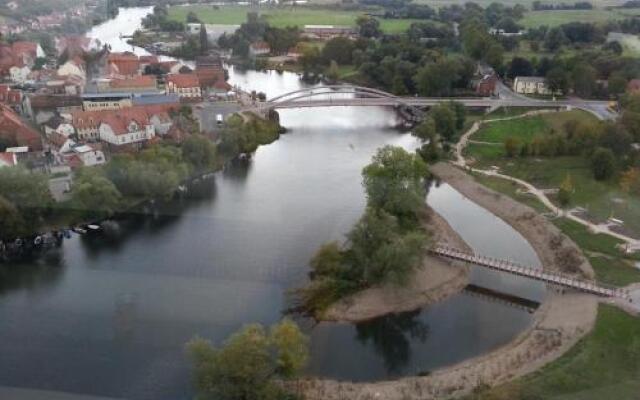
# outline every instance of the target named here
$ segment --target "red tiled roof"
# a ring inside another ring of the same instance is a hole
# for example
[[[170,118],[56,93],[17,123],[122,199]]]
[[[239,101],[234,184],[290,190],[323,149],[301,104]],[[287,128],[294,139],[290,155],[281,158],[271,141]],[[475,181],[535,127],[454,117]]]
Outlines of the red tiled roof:
[[[40,150],[42,147],[42,142],[39,132],[21,120],[17,114],[7,106],[0,104],[0,137],[7,139],[14,142],[19,146],[28,146],[32,150]]]
[[[142,75],[140,76],[135,76],[131,78],[119,79],[112,80],[109,85],[113,88],[156,88],[157,84],[155,77],[150,75]]]
[[[26,53],[30,56],[35,59],[37,55],[38,44],[34,42],[19,41],[12,44],[12,48],[13,52],[17,55]]]
[[[195,74],[169,74],[166,78],[166,83],[172,83],[176,86],[180,88],[192,88],[200,86],[200,82],[198,76]]]
[[[15,154],[13,153],[0,152],[0,160],[3,164],[11,166],[17,165],[16,164]]]
[[[120,74],[127,75],[135,75],[139,72],[140,68],[140,61],[138,57],[132,53],[111,53],[107,58],[107,64],[115,66]]]

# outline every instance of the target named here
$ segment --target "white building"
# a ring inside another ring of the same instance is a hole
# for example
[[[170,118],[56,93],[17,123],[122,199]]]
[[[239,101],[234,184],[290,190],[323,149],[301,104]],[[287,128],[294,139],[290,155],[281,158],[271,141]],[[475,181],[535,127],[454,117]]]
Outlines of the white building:
[[[515,92],[523,94],[553,95],[552,91],[547,87],[546,83],[545,78],[539,77],[519,77],[521,76],[515,78],[513,88]]]
[[[139,120],[128,116],[120,115],[110,115],[99,125],[99,135],[100,139],[112,145],[119,146],[137,143],[142,143],[155,137],[155,130],[154,126],[143,119]]]
[[[102,151],[95,149],[91,146],[87,145],[83,145],[81,146],[77,146],[72,149],[75,154],[79,157],[82,162],[84,166],[90,167],[100,165],[105,163],[106,161],[105,157]]]
[[[190,99],[197,100],[202,98],[202,93],[198,76],[195,74],[170,74],[166,76],[165,90],[167,94],[177,94],[181,97],[179,98],[188,100]]]

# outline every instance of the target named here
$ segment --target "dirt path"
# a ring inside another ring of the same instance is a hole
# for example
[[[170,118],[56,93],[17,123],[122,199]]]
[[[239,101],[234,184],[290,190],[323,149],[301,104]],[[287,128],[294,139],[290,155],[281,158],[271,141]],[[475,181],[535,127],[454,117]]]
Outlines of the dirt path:
[[[469,171],[514,182],[523,187],[531,194],[537,198],[547,208],[558,216],[562,216],[578,223],[586,227],[592,232],[605,234],[616,238],[624,242],[628,251],[640,250],[640,240],[630,237],[614,231],[606,224],[595,224],[589,221],[579,217],[566,210],[555,206],[548,196],[544,192],[528,182],[508,175],[502,174],[494,170],[487,170],[474,168],[469,165],[463,154],[464,150],[471,141],[471,136],[477,132],[485,123],[517,119],[540,114],[552,112],[557,112],[554,110],[536,110],[518,116],[500,119],[494,119],[476,122],[461,138],[455,148],[455,157],[454,164]]]
[[[424,377],[409,377],[391,381],[371,383],[356,383],[317,379],[301,381],[298,386],[309,400],[371,400],[375,399],[396,400],[424,400],[448,398],[468,394],[480,385],[495,385],[527,374],[558,358],[593,328],[597,313],[597,299],[593,296],[576,293],[559,294],[550,293],[535,314],[532,326],[510,343],[489,353],[452,366],[439,369]],[[564,270],[557,262],[557,240],[550,240],[559,234],[557,228],[544,218],[536,214],[532,209],[498,193],[492,191],[475,182],[473,178],[449,164],[440,163],[431,171],[476,203],[484,207],[511,225],[529,241],[547,270]],[[580,255],[582,262],[580,269],[581,273],[588,276],[594,273],[585,258]],[[559,248],[568,248],[579,252],[577,246],[567,238],[563,238]]]

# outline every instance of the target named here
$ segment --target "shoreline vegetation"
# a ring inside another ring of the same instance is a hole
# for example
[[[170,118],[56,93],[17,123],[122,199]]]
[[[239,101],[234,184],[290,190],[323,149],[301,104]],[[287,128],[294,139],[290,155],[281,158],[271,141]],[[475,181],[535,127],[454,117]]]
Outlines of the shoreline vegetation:
[[[346,243],[330,242],[321,246],[311,260],[310,282],[306,286],[291,290],[292,311],[304,313],[320,321],[332,305],[364,290],[386,286],[405,287],[421,265],[428,245],[432,238],[423,222],[424,201],[426,194],[427,166],[418,154],[408,152],[400,147],[384,146],[374,155],[371,163],[363,169],[362,174],[367,200],[367,206],[364,214],[347,235]],[[373,311],[359,310],[353,318],[358,319],[371,315]],[[348,300],[341,306],[349,314]],[[336,316],[343,313],[334,311]]]
[[[436,399],[469,395],[482,389],[500,384],[528,374],[552,362],[568,351],[594,327],[597,314],[597,299],[588,295],[577,293],[557,294],[550,292],[536,313],[531,327],[507,344],[491,352],[462,362],[458,364],[433,371],[428,376],[400,378],[396,380],[371,383],[338,382],[333,380],[307,379],[298,385],[308,400],[328,400],[348,398],[381,398],[393,400],[426,399]],[[560,234],[558,229],[528,207],[489,189],[474,181],[472,177],[449,164],[439,163],[430,167],[431,172],[470,199],[502,219],[523,235],[532,246],[546,269],[553,271],[567,271],[563,258],[558,256],[564,247],[578,254],[579,270],[570,269],[575,273],[588,275],[593,273],[588,262],[582,255],[579,248],[569,239]],[[559,233],[562,238],[562,245],[558,248],[556,244]]]
[[[0,263],[5,258],[10,260],[40,249],[26,244],[32,243],[36,237],[106,220],[138,209],[146,204],[174,197],[178,193],[184,191],[192,181],[221,170],[225,164],[243,154],[253,154],[259,146],[271,143],[279,138],[282,128],[277,121],[263,119],[253,115],[253,117],[232,116],[223,131],[217,144],[202,134],[192,133],[182,144],[164,143],[151,145],[137,154],[117,154],[105,166],[80,169],[71,189],[71,200],[55,204],[48,193],[45,179],[23,180],[24,174],[35,175],[19,169],[7,169],[0,171],[0,213],[3,217],[0,226],[2,233],[0,240]],[[1,190],[5,186],[19,188],[12,191]],[[16,184],[29,181],[34,184]],[[34,192],[38,196],[29,196]],[[26,197],[30,201],[21,201]]]
[[[467,267],[460,263],[446,261],[440,258],[425,253],[422,263],[414,272],[406,286],[401,286],[386,284],[362,290],[337,301],[333,304],[319,317],[322,321],[345,322],[357,323],[395,313],[408,312],[432,305],[460,292],[467,286],[469,271]],[[422,225],[434,242],[447,244],[460,249],[470,251],[470,247],[462,239],[450,226],[447,221],[432,209],[426,205],[422,219]]]

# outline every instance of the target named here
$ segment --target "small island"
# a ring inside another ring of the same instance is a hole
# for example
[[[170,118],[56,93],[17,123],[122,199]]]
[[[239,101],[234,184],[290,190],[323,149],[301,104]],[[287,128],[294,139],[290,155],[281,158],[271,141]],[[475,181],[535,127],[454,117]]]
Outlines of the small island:
[[[429,244],[436,242],[444,242],[463,248],[468,248],[464,242],[441,217],[427,207],[425,203],[426,190],[430,175],[426,164],[418,154],[410,154],[402,148],[387,146],[378,151],[373,160],[363,171],[363,183],[367,196],[367,208],[364,214],[347,235],[346,244],[331,242],[323,245],[311,260],[311,282],[305,287],[294,291],[296,308],[320,320],[359,322],[392,313],[414,310],[440,300],[463,289],[467,283],[467,269],[454,266],[428,254]]]

